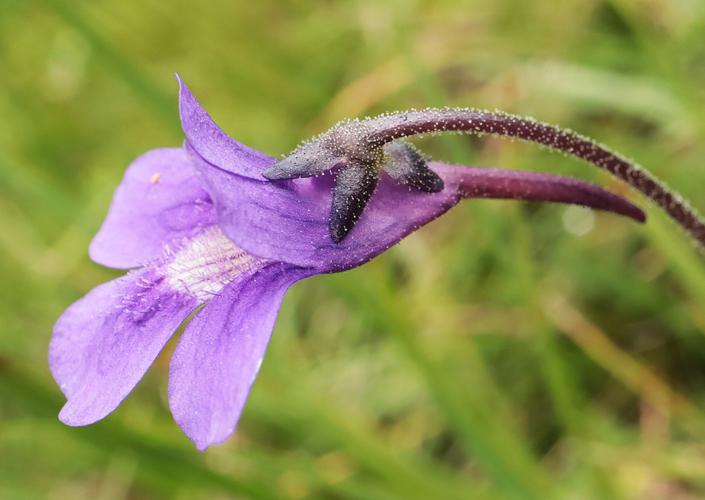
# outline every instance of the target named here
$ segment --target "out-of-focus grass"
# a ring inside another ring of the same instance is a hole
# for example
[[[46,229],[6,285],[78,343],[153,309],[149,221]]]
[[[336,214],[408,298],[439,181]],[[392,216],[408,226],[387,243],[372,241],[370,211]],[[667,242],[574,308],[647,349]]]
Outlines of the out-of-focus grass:
[[[705,488],[705,262],[658,212],[643,228],[612,216],[565,208],[482,201],[467,203],[363,268],[339,275],[318,277],[297,285],[287,296],[266,361],[235,438],[200,455],[171,420],[165,400],[168,352],[118,411],[103,422],[82,430],[65,427],[55,419],[62,402],[44,361],[52,324],[67,304],[117,273],[92,265],[85,252],[127,163],[147,148],[180,144],[173,72],[178,70],[227,132],[253,146],[277,155],[343,117],[413,106],[468,105],[531,114],[593,136],[645,164],[705,210],[705,3],[662,0],[535,0],[304,2],[89,2],[4,0],[0,5],[0,439],[0,497],[5,498],[543,498],[702,498]],[[564,172],[624,189],[592,168],[527,145],[498,140],[453,137],[422,142],[436,158],[465,163]]]

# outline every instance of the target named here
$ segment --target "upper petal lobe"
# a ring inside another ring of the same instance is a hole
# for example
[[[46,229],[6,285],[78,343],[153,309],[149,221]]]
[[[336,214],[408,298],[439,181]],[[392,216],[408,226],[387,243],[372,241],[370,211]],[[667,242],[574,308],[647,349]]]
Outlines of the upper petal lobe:
[[[273,162],[272,158],[258,151],[248,147],[236,141],[223,132],[204,109],[200,105],[183,82],[177,77],[180,86],[179,101],[179,109],[183,130],[188,141],[200,154],[207,161],[231,172],[243,176],[263,180],[261,172]]]
[[[198,232],[204,227],[214,223],[215,213],[209,194],[205,190],[187,155],[182,148],[154,149],[141,156],[128,167],[122,182],[116,191],[107,217],[91,244],[89,251],[91,258],[98,263],[114,268],[132,268],[149,262],[161,256],[166,245],[179,246],[184,239]]]

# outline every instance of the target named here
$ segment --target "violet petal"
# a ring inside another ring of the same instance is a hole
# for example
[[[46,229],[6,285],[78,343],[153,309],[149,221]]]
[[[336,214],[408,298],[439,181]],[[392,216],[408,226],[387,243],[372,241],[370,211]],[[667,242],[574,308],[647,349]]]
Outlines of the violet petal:
[[[91,243],[89,253],[94,261],[105,266],[125,269],[139,266],[161,256],[165,245],[176,247],[183,240],[215,222],[215,212],[208,193],[202,188],[202,184],[188,157],[182,148],[154,149],[139,157],[129,166],[121,183],[116,191],[106,219]]]
[[[68,399],[59,416],[60,420],[69,425],[85,425],[98,421],[113,411],[135,386],[179,325],[197,305],[194,298],[176,293],[163,283],[163,279],[150,269],[135,272],[97,287],[66,310],[55,325],[50,347],[49,362],[53,376]]]
[[[261,364],[282,299],[289,286],[311,273],[283,264],[275,263],[266,265],[237,278],[215,297],[187,326],[172,357],[169,381],[169,402],[174,419],[201,451],[209,446],[224,441],[234,430],[251,387]]]
[[[179,109],[183,131],[187,140],[196,151],[208,162],[230,172],[255,179],[264,179],[261,174],[264,169],[272,164],[274,160],[265,154],[241,144],[230,137],[219,128],[207,112],[203,109],[187,87],[177,75],[180,88],[179,95]]]

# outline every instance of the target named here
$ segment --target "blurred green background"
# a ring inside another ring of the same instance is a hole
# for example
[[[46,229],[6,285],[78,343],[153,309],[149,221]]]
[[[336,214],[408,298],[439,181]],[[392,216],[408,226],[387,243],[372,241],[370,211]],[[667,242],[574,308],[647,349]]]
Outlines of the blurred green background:
[[[201,455],[171,420],[165,398],[169,352],[164,353],[137,390],[107,420],[87,428],[66,428],[55,418],[64,400],[47,370],[46,351],[53,323],[65,307],[99,283],[120,274],[90,263],[86,251],[128,162],[147,149],[181,144],[173,71],[178,71],[225,130],[247,144],[278,156],[341,118],[413,106],[465,105],[523,113],[579,130],[640,161],[705,210],[705,1],[685,0],[284,1],[215,2],[0,0],[0,429],[0,499],[249,498],[418,499],[446,498],[689,499],[705,496],[705,262],[665,218],[652,210],[647,225],[573,208],[492,201],[467,202],[366,266],[344,274],[315,277],[296,286],[286,297],[269,352],[235,437]],[[604,173],[534,146],[490,138],[448,137],[423,141],[423,148],[440,160],[565,173],[627,192]]]

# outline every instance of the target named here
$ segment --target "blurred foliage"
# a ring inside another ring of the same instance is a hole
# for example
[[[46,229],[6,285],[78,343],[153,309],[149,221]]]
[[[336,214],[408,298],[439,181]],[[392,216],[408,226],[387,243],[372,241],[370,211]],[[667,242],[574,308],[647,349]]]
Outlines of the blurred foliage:
[[[53,322],[67,305],[116,273],[92,264],[85,253],[127,163],[147,149],[180,143],[173,72],[178,70],[224,129],[244,143],[277,155],[341,118],[413,106],[466,105],[518,112],[573,128],[639,160],[705,210],[705,3],[695,0],[522,0],[173,2],[141,1],[0,0],[0,421],[0,499],[243,498],[456,498],[685,499],[705,497],[705,265],[686,239],[655,210],[646,225],[572,208],[489,201],[468,202],[366,266],[340,275],[321,276],[299,284],[287,295],[270,349],[235,437],[200,455],[170,418],[165,398],[169,352],[165,352],[140,386],[112,416],[89,428],[68,428],[55,419],[63,400],[47,369],[46,350]],[[624,192],[623,187],[593,168],[525,144],[488,138],[446,137],[423,141],[424,150],[447,161],[569,173]]]

